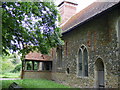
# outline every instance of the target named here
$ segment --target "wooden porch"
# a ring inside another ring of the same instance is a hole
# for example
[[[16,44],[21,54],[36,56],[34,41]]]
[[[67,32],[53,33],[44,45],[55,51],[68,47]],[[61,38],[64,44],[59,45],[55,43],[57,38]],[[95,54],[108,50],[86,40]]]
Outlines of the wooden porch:
[[[25,60],[21,63],[23,63],[22,66],[23,69],[21,74],[21,78],[24,79],[41,79],[39,78],[44,79],[49,79],[49,81],[52,77],[51,78],[52,64],[52,60],[51,56],[45,55],[35,52],[33,53],[28,53],[30,54],[26,55]]]

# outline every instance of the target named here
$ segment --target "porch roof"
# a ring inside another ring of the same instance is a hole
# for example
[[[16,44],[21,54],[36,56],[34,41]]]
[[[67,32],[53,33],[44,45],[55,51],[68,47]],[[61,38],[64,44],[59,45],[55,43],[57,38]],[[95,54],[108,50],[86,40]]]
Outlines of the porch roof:
[[[36,52],[31,52],[25,56],[25,60],[32,61],[52,61],[52,56],[46,55]]]

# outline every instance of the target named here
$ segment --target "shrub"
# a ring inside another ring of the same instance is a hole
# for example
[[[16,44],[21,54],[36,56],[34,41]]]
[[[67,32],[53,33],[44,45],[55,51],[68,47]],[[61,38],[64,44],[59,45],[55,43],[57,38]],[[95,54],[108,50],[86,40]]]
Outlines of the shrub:
[[[14,69],[15,66],[14,66],[9,58],[9,56],[3,56],[2,59],[2,64],[1,62],[2,67],[1,68],[2,71],[0,72],[5,73],[9,72]]]
[[[16,66],[11,72],[13,73],[20,72],[21,68],[22,68],[22,64],[20,64],[16,65]]]

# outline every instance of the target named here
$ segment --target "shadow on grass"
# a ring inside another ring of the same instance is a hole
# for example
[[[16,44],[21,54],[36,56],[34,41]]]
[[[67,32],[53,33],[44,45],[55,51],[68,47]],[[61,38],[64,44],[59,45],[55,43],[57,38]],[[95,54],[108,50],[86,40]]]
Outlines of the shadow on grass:
[[[21,86],[21,87],[26,88],[69,88],[71,87],[67,86],[57,83],[53,81],[46,80],[40,79],[25,79],[21,80],[3,80],[2,83],[2,88],[8,88],[10,85],[11,84],[14,82]]]

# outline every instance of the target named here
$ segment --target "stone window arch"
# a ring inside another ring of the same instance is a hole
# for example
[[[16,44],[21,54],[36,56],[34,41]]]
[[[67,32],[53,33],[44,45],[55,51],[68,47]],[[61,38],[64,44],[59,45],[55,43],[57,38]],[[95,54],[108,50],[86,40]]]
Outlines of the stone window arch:
[[[78,76],[82,76],[82,57],[83,59],[82,55],[83,57],[82,53],[83,55],[82,49],[80,49],[78,55],[78,66],[77,64],[78,70]]]
[[[117,21],[116,30],[117,42],[117,51],[116,52],[117,58],[119,61],[120,55],[120,16]]]
[[[78,63],[77,68],[78,70],[77,73],[78,71],[77,75],[79,76],[83,76],[84,77],[88,76],[88,52],[86,47],[85,46],[81,46],[80,50],[79,48],[78,57],[78,61],[77,65]]]
[[[84,61],[84,76],[88,76],[88,53],[86,47],[83,52],[84,59],[83,57]]]
[[[119,17],[118,23],[118,27],[117,34],[119,47],[120,47],[120,19]]]

